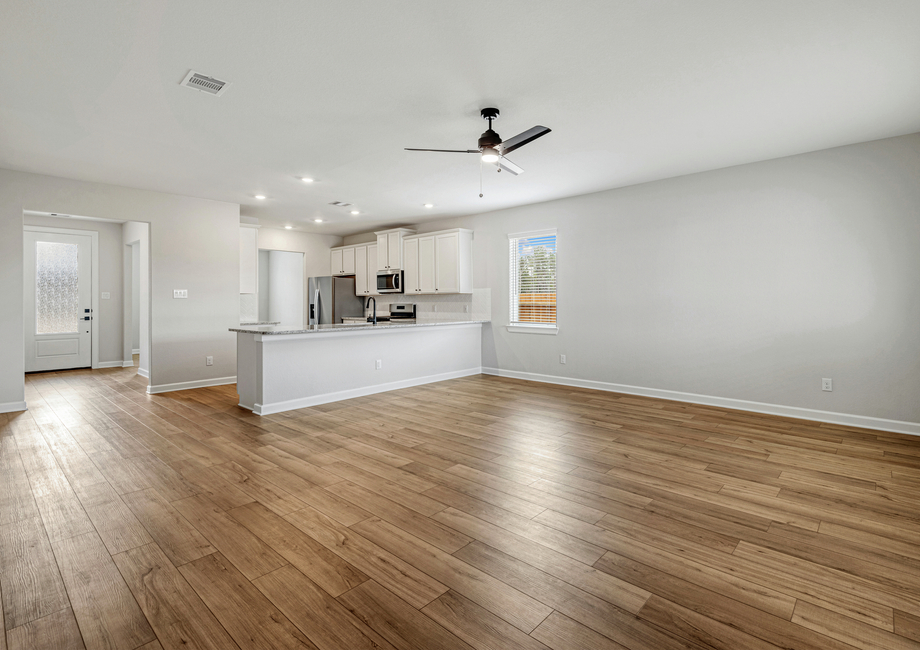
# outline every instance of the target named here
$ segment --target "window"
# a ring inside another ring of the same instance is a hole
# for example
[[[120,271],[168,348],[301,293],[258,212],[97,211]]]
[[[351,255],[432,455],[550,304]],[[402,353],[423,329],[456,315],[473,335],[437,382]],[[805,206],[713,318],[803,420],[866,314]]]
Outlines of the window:
[[[556,229],[509,235],[510,287],[510,322],[508,327],[510,331],[556,334],[557,330],[557,289],[556,276],[557,242]]]

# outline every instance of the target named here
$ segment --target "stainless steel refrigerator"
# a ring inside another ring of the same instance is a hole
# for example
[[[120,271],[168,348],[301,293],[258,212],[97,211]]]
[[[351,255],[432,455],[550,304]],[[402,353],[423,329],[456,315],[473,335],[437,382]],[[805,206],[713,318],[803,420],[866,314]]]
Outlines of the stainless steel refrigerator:
[[[341,324],[344,317],[361,317],[365,314],[363,298],[355,296],[356,289],[354,277],[324,276],[309,278],[308,283],[309,317],[309,325],[324,324]]]

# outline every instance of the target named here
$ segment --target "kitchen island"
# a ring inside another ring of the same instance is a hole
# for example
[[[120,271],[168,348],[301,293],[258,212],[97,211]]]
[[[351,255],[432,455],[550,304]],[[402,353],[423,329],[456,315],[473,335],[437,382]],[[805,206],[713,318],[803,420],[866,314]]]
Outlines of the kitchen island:
[[[276,326],[263,326],[231,328],[237,335],[237,387],[241,406],[262,416],[402,388],[481,373],[481,330],[485,321],[464,320],[414,323],[386,322],[362,325],[319,325],[304,329],[287,329]]]

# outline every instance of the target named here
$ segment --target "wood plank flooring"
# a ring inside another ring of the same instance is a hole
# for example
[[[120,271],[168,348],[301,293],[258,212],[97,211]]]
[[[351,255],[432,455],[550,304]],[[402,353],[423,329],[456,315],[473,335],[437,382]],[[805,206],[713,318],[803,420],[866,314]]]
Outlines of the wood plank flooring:
[[[232,385],[151,396],[132,369],[27,375],[28,412],[0,416],[0,650],[120,649],[501,650],[773,650],[920,649],[920,438],[681,403],[484,376],[459,379],[260,418],[240,408]]]

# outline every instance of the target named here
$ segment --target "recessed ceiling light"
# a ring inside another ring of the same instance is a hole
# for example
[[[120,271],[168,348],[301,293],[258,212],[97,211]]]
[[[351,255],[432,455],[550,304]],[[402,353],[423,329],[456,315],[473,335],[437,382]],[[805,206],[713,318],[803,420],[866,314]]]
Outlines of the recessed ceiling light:
[[[323,221],[323,219],[320,219],[318,218],[313,220],[317,223],[322,223]]]
[[[263,200],[267,197],[264,195],[255,195],[255,198],[259,200]]]
[[[310,183],[314,182],[314,179],[306,177],[303,177],[301,180],[305,183]]]
[[[361,213],[357,210],[352,210],[351,213],[353,215],[357,215]]]
[[[289,225],[287,225],[283,227],[286,229],[292,229],[293,227]]]
[[[434,204],[430,203],[427,203],[423,205],[425,208],[429,208],[429,209],[434,207]]]

